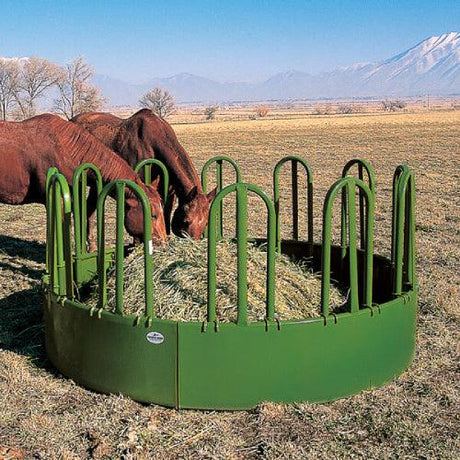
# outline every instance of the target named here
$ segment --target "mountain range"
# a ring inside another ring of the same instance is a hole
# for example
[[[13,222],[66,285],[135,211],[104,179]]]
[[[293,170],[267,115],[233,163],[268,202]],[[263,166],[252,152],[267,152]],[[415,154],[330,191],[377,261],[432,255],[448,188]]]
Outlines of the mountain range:
[[[200,76],[184,73],[165,78],[154,78],[144,84],[132,84],[101,75],[94,76],[94,84],[99,87],[111,105],[137,105],[139,98],[149,90],[158,86],[170,91],[178,103],[220,103],[240,101],[255,101],[326,98],[411,96],[424,94],[443,95],[454,95],[460,93],[460,33],[453,32],[427,38],[413,47],[397,55],[383,61],[372,63],[360,63],[315,75],[293,70],[275,75],[260,83],[251,83],[237,82],[223,83]]]

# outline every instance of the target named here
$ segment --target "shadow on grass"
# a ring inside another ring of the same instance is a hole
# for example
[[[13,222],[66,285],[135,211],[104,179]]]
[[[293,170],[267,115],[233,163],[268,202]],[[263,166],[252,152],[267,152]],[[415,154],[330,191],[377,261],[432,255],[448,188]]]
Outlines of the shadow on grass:
[[[24,284],[25,289],[15,292],[9,292],[0,293],[0,349],[9,350],[27,356],[37,367],[52,368],[47,359],[44,344],[44,338],[42,297],[40,285],[40,280],[43,274],[43,269],[27,264],[27,259],[40,264],[45,262],[45,244],[33,241],[28,241],[13,237],[0,235],[0,252],[8,256],[5,260],[0,263],[0,270],[5,272],[8,276],[17,278],[18,283]],[[14,259],[11,264],[8,257]]]
[[[14,265],[4,262],[0,262],[0,271],[4,270],[11,271],[15,273],[24,275],[28,278],[38,281],[42,279],[43,271],[39,270],[30,267],[25,264],[18,264],[16,261]]]
[[[45,263],[45,252],[46,244],[35,241],[29,241],[6,235],[0,235],[0,252],[1,252],[11,257],[16,257],[30,260],[39,263]]]
[[[46,354],[44,344],[43,312],[41,291],[38,284],[32,288],[11,294],[0,299],[0,349],[8,350],[29,357],[33,363],[39,367],[49,368],[50,366]]]

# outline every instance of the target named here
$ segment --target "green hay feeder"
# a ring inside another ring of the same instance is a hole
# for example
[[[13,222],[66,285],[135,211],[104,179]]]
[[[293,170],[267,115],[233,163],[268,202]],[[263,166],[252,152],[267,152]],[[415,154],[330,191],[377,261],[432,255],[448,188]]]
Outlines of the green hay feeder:
[[[277,164],[274,174],[274,203],[256,186],[242,182],[238,167],[230,158],[220,156],[208,161],[201,177],[205,188],[208,168],[215,163],[220,191],[211,205],[208,228],[208,263],[207,316],[204,322],[175,321],[155,318],[155,294],[152,283],[151,232],[149,219],[144,219],[144,261],[145,311],[141,317],[123,313],[123,189],[128,186],[144,204],[145,216],[149,216],[149,203],[141,189],[129,181],[118,181],[99,188],[98,209],[98,251],[86,253],[86,184],[88,171],[99,177],[93,165],[83,165],[75,172],[72,201],[66,179],[54,168],[49,170],[47,184],[47,273],[44,278],[46,347],[50,360],[64,374],[87,388],[106,393],[122,393],[136,400],[178,408],[223,409],[247,409],[264,400],[279,402],[324,402],[347,396],[389,382],[408,368],[414,356],[417,301],[415,259],[414,176],[407,166],[398,166],[393,182],[392,260],[373,254],[374,175],[369,165],[361,160],[354,160],[345,166],[342,178],[333,185],[326,196],[323,212],[323,233],[321,245],[313,241],[313,183],[310,168],[300,157],[287,157]],[[311,257],[315,270],[321,271],[321,317],[280,321],[277,317],[274,282],[276,250],[298,259]],[[265,202],[268,218],[267,238],[255,241],[267,245],[266,310],[264,321],[248,322],[247,285],[247,198],[249,192],[257,194]],[[236,225],[238,314],[235,323],[219,323],[216,318],[216,244],[222,237],[222,200],[231,193],[236,193],[237,205]],[[286,161],[292,164],[293,239],[280,239],[279,192],[279,170]],[[113,190],[117,191],[117,240],[114,247],[106,248],[104,213],[106,197]],[[307,173],[307,241],[299,240],[298,203],[298,165]],[[331,277],[349,288],[348,312],[330,313],[329,304]],[[331,245],[332,205],[339,195],[341,200],[341,245]],[[97,279],[100,301],[97,307],[90,307],[80,300],[78,294]],[[116,309],[107,311],[107,272],[115,269]],[[227,162],[235,167],[237,182],[223,189],[222,162]],[[349,170],[356,163],[360,178],[348,176]],[[154,163],[147,162],[141,168],[151,168]],[[144,176],[148,182],[151,175],[150,169]]]

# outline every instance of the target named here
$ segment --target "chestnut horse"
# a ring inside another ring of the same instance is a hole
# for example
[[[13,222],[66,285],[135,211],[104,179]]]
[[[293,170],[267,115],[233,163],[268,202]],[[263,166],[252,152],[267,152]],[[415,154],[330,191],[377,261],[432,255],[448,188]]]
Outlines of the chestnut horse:
[[[172,229],[175,234],[181,236],[185,233],[196,239],[200,237],[207,223],[210,204],[216,194],[216,189],[207,194],[203,193],[199,176],[189,156],[178,140],[171,126],[165,121],[147,109],[142,109],[127,119],[122,119],[108,113],[90,112],[78,115],[71,120],[86,129],[124,159],[134,168],[140,161],[150,158],[156,158],[163,162],[169,171],[171,187],[167,206],[165,210],[165,219],[167,228],[169,232],[170,216],[176,195],[178,199],[178,206],[174,213],[172,221]]]
[[[136,181],[147,194],[151,205],[152,217],[152,237],[156,240],[166,240],[166,233],[161,198],[156,188],[158,183],[146,187],[127,163],[86,131],[73,123],[66,121],[55,115],[43,114],[21,122],[0,122],[0,202],[15,205],[30,203],[45,203],[46,195],[46,177],[48,169],[53,166],[57,168],[71,185],[74,170],[82,163],[89,162],[97,166],[101,173],[104,184],[117,179],[126,179]],[[126,207],[125,228],[138,241],[143,236],[143,214],[141,204],[133,193],[127,190],[125,203]],[[93,242],[90,249],[94,248]]]

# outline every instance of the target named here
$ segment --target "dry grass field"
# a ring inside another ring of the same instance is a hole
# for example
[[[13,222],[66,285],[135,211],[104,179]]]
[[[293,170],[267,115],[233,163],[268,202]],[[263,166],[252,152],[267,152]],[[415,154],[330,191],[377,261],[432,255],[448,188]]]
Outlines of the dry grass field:
[[[250,119],[257,119],[261,116],[266,120],[289,120],[328,115],[355,114],[372,116],[377,115],[394,114],[394,112],[384,112],[382,103],[384,99],[376,98],[372,99],[347,98],[335,100],[300,100],[278,101],[262,101],[256,104],[252,102],[235,102],[213,106],[216,110],[214,114],[215,121],[246,121]],[[422,96],[420,97],[406,97],[402,99],[405,105],[403,109],[396,109],[401,113],[425,113],[429,111],[441,111],[459,109],[459,102],[457,97],[444,97]],[[176,110],[168,119],[172,124],[208,123],[204,110],[210,105],[199,103],[188,104],[184,103],[177,105]],[[132,107],[113,107],[112,110],[114,114],[122,118],[127,118],[135,112]]]
[[[374,116],[347,116],[315,117],[293,120],[265,120],[175,125],[179,138],[199,168],[209,156],[227,153],[239,162],[247,179],[271,191],[271,170],[278,159],[291,153],[306,156],[315,174],[315,233],[319,236],[321,204],[327,189],[340,175],[342,166],[350,159],[360,157],[370,161],[377,172],[376,251],[385,254],[389,252],[391,212],[391,183],[393,171],[398,164],[407,163],[416,172],[418,273],[420,289],[416,359],[409,370],[387,386],[328,404],[284,404],[262,403],[250,411],[230,412],[179,411],[134,402],[123,396],[98,394],[84,389],[59,374],[47,361],[43,345],[40,281],[44,266],[45,216],[41,206],[10,207],[0,204],[0,445],[19,449],[28,458],[287,458],[391,458],[396,459],[459,458],[459,414],[458,339],[460,262],[460,111]],[[258,216],[255,220],[258,231],[263,227]]]

